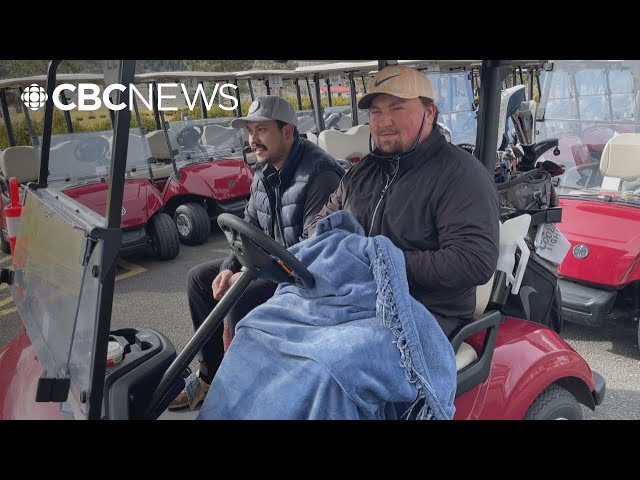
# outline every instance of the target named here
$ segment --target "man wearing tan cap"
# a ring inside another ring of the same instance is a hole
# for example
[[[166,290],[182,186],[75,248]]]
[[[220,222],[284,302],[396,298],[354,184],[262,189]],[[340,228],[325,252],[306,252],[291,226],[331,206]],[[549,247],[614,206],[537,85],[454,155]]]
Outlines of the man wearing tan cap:
[[[358,108],[369,109],[371,136],[374,144],[372,152],[348,171],[327,203],[305,230],[305,237],[313,235],[318,220],[342,209],[349,211],[357,218],[369,236],[384,235],[404,252],[410,293],[428,308],[448,336],[474,316],[476,286],[486,283],[491,277],[497,265],[499,234],[499,200],[492,176],[475,157],[447,141],[437,127],[438,110],[433,100],[433,90],[427,77],[415,69],[401,66],[389,66],[378,72],[370,82],[367,94],[358,101]]]
[[[249,134],[249,142],[256,155],[255,173],[250,191],[250,197],[245,209],[245,219],[287,248],[299,242],[304,228],[321,208],[338,185],[344,171],[337,161],[315,144],[301,137],[297,128],[298,120],[291,104],[279,96],[268,95],[257,98],[250,106],[247,116],[234,119],[230,125],[235,128],[245,128]],[[194,330],[201,325],[239,275],[241,265],[232,253],[227,258],[210,261],[196,266],[188,272],[187,293]],[[170,410],[187,407],[195,408],[204,398],[223,356],[223,344],[221,336],[214,334],[199,353],[199,371],[187,379],[187,386],[170,405]],[[234,306],[226,317],[229,335],[232,339],[237,322],[258,305],[268,300],[274,293],[277,285],[268,281],[258,279],[253,281],[245,293]]]

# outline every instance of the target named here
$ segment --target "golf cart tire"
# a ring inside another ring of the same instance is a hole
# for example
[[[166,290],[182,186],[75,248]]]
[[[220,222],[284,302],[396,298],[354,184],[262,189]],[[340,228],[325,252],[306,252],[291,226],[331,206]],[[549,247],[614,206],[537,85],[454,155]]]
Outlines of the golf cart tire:
[[[151,229],[150,235],[152,236],[153,250],[160,259],[167,260],[175,258],[180,253],[180,240],[177,229],[173,220],[167,213],[158,213],[150,219]]]
[[[0,234],[0,249],[3,253],[7,254],[11,254],[10,247],[10,243],[4,239],[4,235],[1,231]]]
[[[548,387],[538,396],[524,416],[524,420],[554,420],[558,419],[575,420],[583,420],[583,415],[582,408],[575,397],[565,389],[556,384],[553,384]]]
[[[173,218],[177,225],[179,216],[184,216],[191,228],[187,234],[181,234],[178,228],[179,239],[183,243],[189,245],[199,245],[205,242],[210,233],[211,227],[211,221],[206,209],[201,205],[197,203],[186,203],[177,207]]]

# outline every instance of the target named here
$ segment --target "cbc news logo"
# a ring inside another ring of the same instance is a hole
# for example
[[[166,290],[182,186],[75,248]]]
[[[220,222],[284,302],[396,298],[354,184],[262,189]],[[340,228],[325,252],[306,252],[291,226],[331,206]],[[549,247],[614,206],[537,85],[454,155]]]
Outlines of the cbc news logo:
[[[34,83],[29,86],[25,88],[21,96],[21,98],[25,105],[30,109],[34,111],[44,107],[45,103],[47,99],[47,95],[45,89]]]
[[[150,111],[155,101],[151,84],[148,85],[148,92],[142,92],[134,85],[130,83],[128,90],[128,103],[121,101],[117,105],[113,103],[112,93],[116,90],[123,92],[127,90],[126,86],[119,84],[110,84],[101,90],[98,85],[90,83],[80,83],[76,85],[63,83],[55,87],[51,96],[55,107],[63,111],[68,111],[76,108],[80,111],[94,111],[100,109],[103,105],[110,110],[118,111],[128,107],[132,111],[137,97]],[[207,110],[212,109],[216,96],[218,96],[218,105],[222,110],[230,111],[238,108],[238,100],[236,96],[225,91],[225,89],[238,89],[236,85],[227,83],[223,84],[216,83],[212,91],[208,92],[209,98],[202,84],[198,84],[195,92],[190,93],[185,84],[171,83],[156,83],[157,93],[157,107],[159,111],[178,111],[177,106],[162,106],[163,101],[177,98],[176,92],[170,93],[175,88],[181,89],[185,101],[191,111],[195,109],[199,95]],[[24,89],[21,99],[28,108],[35,111],[45,106],[48,96],[45,89],[34,83]],[[75,103],[67,98],[67,102],[63,103],[59,97],[64,91],[75,92]],[[232,102],[230,106],[219,97],[223,97]]]

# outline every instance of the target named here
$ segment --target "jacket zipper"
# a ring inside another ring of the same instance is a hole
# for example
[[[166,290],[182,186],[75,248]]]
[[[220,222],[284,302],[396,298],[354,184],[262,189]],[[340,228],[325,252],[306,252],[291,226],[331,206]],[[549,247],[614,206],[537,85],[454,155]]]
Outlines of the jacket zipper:
[[[269,201],[269,204],[272,211],[271,220],[271,230],[270,234],[275,235],[275,231],[276,217],[275,213],[276,211],[276,201],[274,198],[274,192],[272,188],[269,184],[269,181],[265,178],[261,180],[262,182]]]
[[[379,199],[374,209],[371,219],[370,227],[369,231],[368,236],[371,236],[376,214],[382,200],[383,200],[388,189],[396,177],[399,170],[399,160],[398,165],[394,174],[390,181],[387,175],[387,182],[383,188]]]
[[[280,232],[283,245],[286,245],[283,226],[282,224],[281,207],[280,186],[280,182],[276,187],[276,208],[275,213],[276,223],[278,227]],[[278,180],[279,182],[279,177]]]

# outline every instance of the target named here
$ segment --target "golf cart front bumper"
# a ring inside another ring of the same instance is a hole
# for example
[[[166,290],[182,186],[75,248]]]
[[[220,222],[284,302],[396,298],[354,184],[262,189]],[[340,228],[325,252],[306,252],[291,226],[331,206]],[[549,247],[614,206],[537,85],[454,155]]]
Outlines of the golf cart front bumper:
[[[123,231],[121,247],[119,253],[122,254],[130,254],[145,249],[147,246],[149,241],[149,237],[144,227],[132,229]]]
[[[216,205],[217,214],[226,213],[232,214],[243,218],[246,204],[248,203],[248,197],[243,197],[221,202],[217,202]]]
[[[595,386],[592,394],[596,406],[602,404],[605,395],[606,385],[605,379],[599,374],[595,371],[592,370],[592,374],[594,381]]]
[[[575,323],[592,327],[601,327],[604,323],[606,314],[610,311],[615,301],[617,291],[604,290],[581,285],[565,279],[559,279],[558,282],[561,293],[563,319]]]

